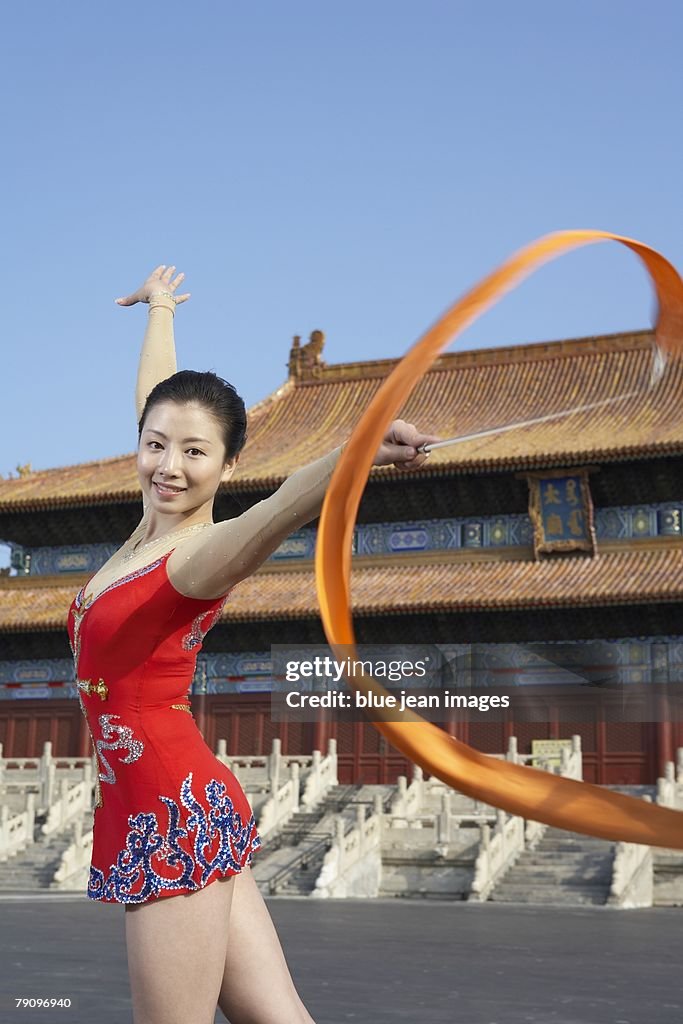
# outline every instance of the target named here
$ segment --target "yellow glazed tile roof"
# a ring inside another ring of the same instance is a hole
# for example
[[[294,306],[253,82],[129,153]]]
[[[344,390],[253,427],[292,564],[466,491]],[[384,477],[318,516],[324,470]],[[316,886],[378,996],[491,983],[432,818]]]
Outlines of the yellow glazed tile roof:
[[[354,615],[378,615],[440,611],[471,611],[550,607],[571,607],[683,601],[683,547],[658,550],[631,551],[587,557],[554,558],[542,561],[457,562],[354,568],[352,574],[352,596]],[[237,586],[226,603],[221,622],[255,621],[318,617],[318,609],[313,568],[309,567],[301,571],[259,572]],[[5,580],[0,587],[0,632],[65,629],[67,611],[81,581],[39,584],[32,580]]]
[[[442,355],[416,388],[400,415],[425,430],[444,438],[549,414],[580,404],[593,403],[637,389],[648,379],[652,347],[651,331]],[[450,447],[433,453],[424,475],[451,472],[495,471],[618,460],[683,452],[683,363],[671,363],[656,391],[579,414]],[[398,360],[388,360],[330,365],[319,362],[306,372],[294,374],[283,386],[249,411],[249,440],[229,487],[250,490],[273,488],[297,468],[330,450],[349,436],[360,415]],[[134,501],[140,498],[133,453],[83,464],[26,473],[17,479],[0,479],[0,512]],[[373,469],[373,477],[398,474],[392,468]]]

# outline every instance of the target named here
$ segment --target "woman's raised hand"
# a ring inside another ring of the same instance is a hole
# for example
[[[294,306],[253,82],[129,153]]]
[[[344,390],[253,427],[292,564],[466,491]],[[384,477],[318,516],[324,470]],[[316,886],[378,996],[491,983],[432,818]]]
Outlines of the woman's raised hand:
[[[150,274],[139,289],[130,295],[115,299],[116,303],[123,306],[129,306],[141,302],[149,302],[150,296],[157,292],[168,292],[173,293],[185,277],[184,273],[180,273],[172,280],[176,266],[160,265]],[[182,303],[188,299],[192,293],[186,293],[179,295],[173,295],[176,304]]]
[[[373,462],[374,466],[384,466],[393,464],[397,469],[406,470],[412,470],[418,468],[427,460],[429,453],[418,453],[415,449],[424,444],[436,443],[441,439],[433,435],[423,434],[412,424],[399,419],[392,422],[377,453]]]

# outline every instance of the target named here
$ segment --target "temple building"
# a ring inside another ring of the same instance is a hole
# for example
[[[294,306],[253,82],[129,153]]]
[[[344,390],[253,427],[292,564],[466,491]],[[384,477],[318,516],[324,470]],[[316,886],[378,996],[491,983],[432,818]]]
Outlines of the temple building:
[[[425,468],[411,475],[387,466],[373,469],[364,493],[353,540],[352,593],[356,639],[363,644],[428,643],[463,657],[478,680],[520,686],[567,671],[567,651],[591,650],[581,678],[620,682],[621,702],[628,685],[675,684],[683,679],[683,371],[674,362],[656,387],[648,388],[654,336],[642,332],[443,354],[416,387],[400,416],[441,437],[485,434],[433,452]],[[16,478],[0,479],[0,539],[11,547],[11,568],[0,575],[0,739],[4,756],[37,756],[48,739],[57,757],[90,754],[91,740],[77,698],[65,617],[74,594],[129,536],[141,517],[141,493],[133,454],[36,472],[24,465]],[[340,783],[385,783],[411,771],[406,759],[367,721],[276,722],[271,715],[272,644],[324,644],[314,577],[315,523],[293,533],[253,576],[237,585],[199,650],[192,692],[192,711],[211,749],[223,737],[231,755],[267,754],[279,735],[283,754],[309,753],[336,738]],[[305,345],[295,337],[286,382],[249,411],[249,439],[235,474],[216,496],[215,520],[232,518],[274,491],[290,473],[343,442],[398,359],[328,364],[323,360],[324,334],[316,330]],[[531,742],[581,736],[585,780],[610,785],[653,783],[683,741],[683,727],[665,702],[650,720],[613,716],[609,685],[603,698],[544,720],[515,720],[514,706],[497,720],[449,713],[441,723],[451,734],[486,753],[501,753],[515,734],[521,754],[531,752]],[[555,644],[560,658],[542,656]],[[580,405],[583,412],[552,417]],[[493,427],[523,424],[494,434]]]

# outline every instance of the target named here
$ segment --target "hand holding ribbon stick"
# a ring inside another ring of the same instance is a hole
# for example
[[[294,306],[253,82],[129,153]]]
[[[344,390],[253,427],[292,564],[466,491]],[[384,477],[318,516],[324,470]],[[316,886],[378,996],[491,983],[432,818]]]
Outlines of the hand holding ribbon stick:
[[[680,355],[683,345],[683,281],[674,267],[658,252],[635,240],[601,231],[561,231],[533,242],[477,284],[427,331],[399,362],[376,393],[345,446],[328,487],[320,518],[315,555],[316,581],[323,629],[336,658],[357,660],[350,606],[350,580],[352,541],[355,519],[375,453],[385,437],[386,428],[436,357],[457,334],[540,264],[576,247],[612,239],[635,251],[647,268],[657,292],[659,307],[656,327],[657,359],[653,381],[659,378],[668,355]],[[683,813],[599,787],[497,759],[474,750],[415,713],[406,710],[399,721],[373,720],[374,727],[406,757],[460,792],[524,818],[610,840],[633,842],[683,850]],[[388,695],[380,683],[358,671],[349,674],[350,685],[365,695]]]
[[[391,424],[373,461],[374,466],[385,466],[393,464],[396,469],[403,470],[413,470],[419,468],[426,460],[429,453],[424,450],[427,445],[438,445],[440,441],[438,437],[421,433],[414,425],[398,418]]]

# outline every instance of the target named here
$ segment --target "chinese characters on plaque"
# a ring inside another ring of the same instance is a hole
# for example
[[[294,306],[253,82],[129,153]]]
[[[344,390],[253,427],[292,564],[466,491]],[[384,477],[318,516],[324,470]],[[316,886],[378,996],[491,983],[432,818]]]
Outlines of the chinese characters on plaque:
[[[534,550],[536,556],[553,552],[578,550],[595,554],[595,535],[593,506],[587,476],[593,470],[588,467],[576,470],[556,470],[525,475],[530,487],[530,500],[529,509],[534,531]]]

